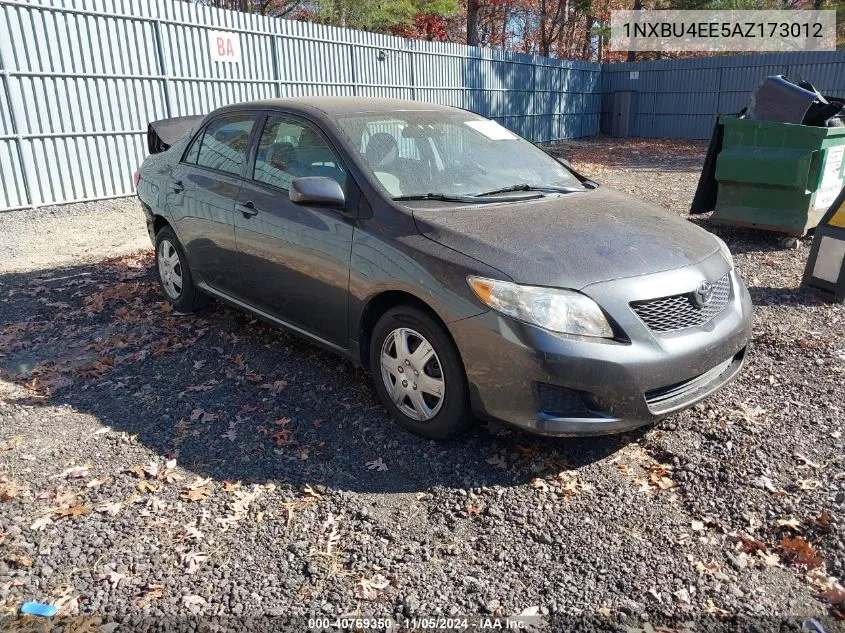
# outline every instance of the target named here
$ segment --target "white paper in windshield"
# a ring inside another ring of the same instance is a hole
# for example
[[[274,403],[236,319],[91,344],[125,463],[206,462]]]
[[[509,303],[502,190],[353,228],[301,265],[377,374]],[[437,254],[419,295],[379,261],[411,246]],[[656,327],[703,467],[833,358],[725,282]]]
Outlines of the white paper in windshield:
[[[481,133],[488,138],[492,140],[512,140],[517,138],[517,136],[496,122],[491,120],[475,120],[471,121],[466,121],[465,124],[470,127]]]

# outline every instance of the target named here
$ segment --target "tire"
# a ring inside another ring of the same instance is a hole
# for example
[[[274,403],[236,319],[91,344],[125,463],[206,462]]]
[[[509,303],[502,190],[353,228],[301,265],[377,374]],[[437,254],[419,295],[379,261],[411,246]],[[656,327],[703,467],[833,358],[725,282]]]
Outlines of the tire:
[[[209,303],[210,298],[199,290],[194,284],[184,251],[175,233],[169,226],[164,226],[156,235],[155,263],[160,285],[163,293],[175,311],[182,313],[195,313]]]
[[[409,305],[400,305],[389,310],[379,319],[373,330],[370,345],[370,367],[376,390],[384,405],[400,426],[415,434],[429,439],[440,440],[452,437],[467,427],[471,419],[469,410],[466,378],[462,364],[454,345],[443,327],[422,310]]]

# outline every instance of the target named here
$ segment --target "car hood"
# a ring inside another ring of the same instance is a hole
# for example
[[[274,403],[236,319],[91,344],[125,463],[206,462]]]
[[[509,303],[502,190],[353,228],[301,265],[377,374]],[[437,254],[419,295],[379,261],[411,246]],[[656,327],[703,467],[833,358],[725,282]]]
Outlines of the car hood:
[[[414,216],[418,229],[428,238],[476,259],[505,273],[518,283],[579,289],[594,283],[664,271],[695,264],[718,250],[718,243],[707,231],[659,207],[605,187],[600,187],[589,192],[550,197],[539,200],[467,207],[414,208]]]

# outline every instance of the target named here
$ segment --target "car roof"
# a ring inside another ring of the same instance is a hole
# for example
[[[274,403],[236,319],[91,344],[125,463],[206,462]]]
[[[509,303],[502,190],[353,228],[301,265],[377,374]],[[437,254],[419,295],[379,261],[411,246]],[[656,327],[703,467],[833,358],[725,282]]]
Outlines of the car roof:
[[[317,110],[324,115],[334,117],[359,113],[367,113],[413,111],[466,112],[461,109],[443,105],[412,100],[366,97],[351,97],[309,96],[283,99],[271,99],[245,102],[222,107],[214,112],[222,112],[233,110],[280,107],[293,112],[297,111],[314,114]]]

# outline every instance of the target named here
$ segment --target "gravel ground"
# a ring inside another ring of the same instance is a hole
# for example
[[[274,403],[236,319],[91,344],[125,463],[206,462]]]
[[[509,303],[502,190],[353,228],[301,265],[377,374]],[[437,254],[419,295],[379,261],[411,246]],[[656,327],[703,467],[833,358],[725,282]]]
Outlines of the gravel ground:
[[[139,211],[137,200],[132,197],[102,201],[43,207],[35,211],[26,209],[0,213],[0,250],[4,255],[0,267],[1,272],[18,272],[52,268],[88,262],[93,263],[112,256],[131,253],[149,247],[150,242],[143,216]]]
[[[797,289],[810,242],[782,251],[775,235],[718,228],[694,219],[728,241],[755,300],[754,349],[743,375],[715,397],[652,428],[617,437],[555,440],[534,437],[488,425],[479,426],[454,441],[436,444],[408,435],[390,423],[363,371],[289,334],[215,303],[197,318],[171,314],[155,285],[149,251],[65,267],[48,253],[26,255],[43,270],[0,275],[0,369],[0,553],[0,630],[32,625],[12,618],[24,600],[51,602],[85,631],[190,628],[199,616],[238,629],[267,626],[297,631],[292,618],[317,615],[426,616],[540,614],[550,629],[654,631],[698,630],[800,630],[802,620],[815,617],[827,631],[843,630],[845,559],[845,455],[842,449],[845,357],[845,312]],[[625,141],[600,138],[553,147],[598,180],[685,213],[706,148],[700,143]],[[125,241],[139,213],[129,203],[108,202],[92,215],[121,214]],[[98,222],[81,211],[54,226],[91,226]]]

